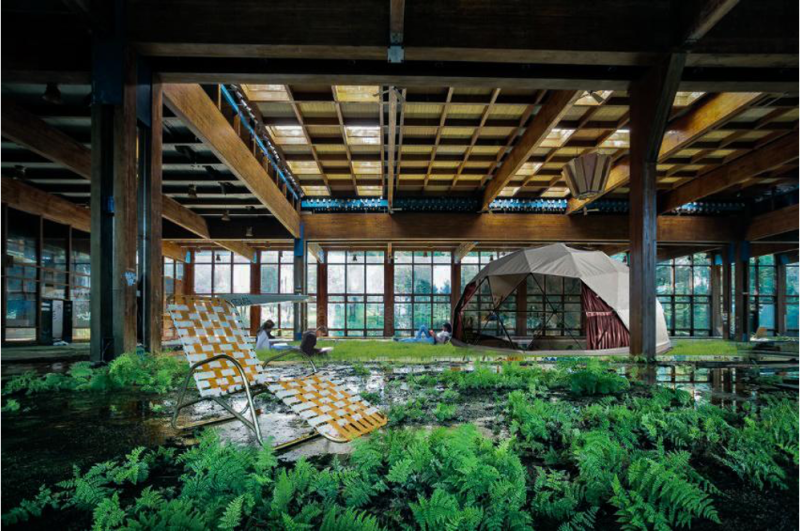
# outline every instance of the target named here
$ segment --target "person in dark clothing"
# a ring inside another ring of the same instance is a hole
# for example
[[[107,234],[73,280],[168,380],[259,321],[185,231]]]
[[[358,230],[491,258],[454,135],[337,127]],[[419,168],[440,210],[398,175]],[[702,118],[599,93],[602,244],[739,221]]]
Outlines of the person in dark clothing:
[[[326,354],[333,349],[325,348],[322,349],[316,348],[317,341],[317,337],[323,336],[327,336],[327,327],[322,326],[314,330],[309,330],[304,333],[301,340],[300,349],[302,352],[310,356],[316,356]]]

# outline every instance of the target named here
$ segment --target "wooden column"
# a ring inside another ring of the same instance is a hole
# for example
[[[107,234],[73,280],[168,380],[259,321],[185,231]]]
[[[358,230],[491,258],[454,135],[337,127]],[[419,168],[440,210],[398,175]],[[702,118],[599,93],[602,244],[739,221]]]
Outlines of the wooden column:
[[[776,335],[785,336],[787,328],[786,323],[786,259],[785,255],[775,255],[776,267],[776,300],[775,313]]]
[[[8,233],[8,208],[5,203],[0,204],[2,223],[0,230],[2,234],[2,291],[0,292],[2,297],[2,306],[0,332],[0,342],[5,345],[6,337],[6,323],[8,290],[7,285],[7,279],[8,257],[7,251]]]
[[[385,253],[386,257],[384,267],[384,337],[392,337],[395,335],[394,324],[394,257],[389,253]]]
[[[317,284],[317,327],[328,327],[327,318],[328,290],[328,284],[327,263],[320,262],[318,263]]]
[[[184,266],[184,284],[182,293],[185,295],[194,295],[194,267],[195,253],[194,248],[188,252],[188,259]]]
[[[670,114],[685,60],[685,54],[673,54],[661,64],[653,67],[642,78],[631,83],[630,90],[630,112],[631,116],[629,218],[630,228],[630,315],[631,355],[645,355],[648,360],[654,360],[656,351],[656,207],[656,165],[667,121]]]
[[[715,255],[714,262],[711,267],[711,306],[710,310],[711,326],[711,335],[716,336],[723,336],[723,321],[722,317],[723,297],[723,284],[722,280],[723,274],[723,267],[720,260]]]
[[[260,251],[256,251],[255,255],[255,260],[251,263],[250,286],[250,294],[260,294],[261,290],[261,267],[260,263],[261,259],[261,255]],[[257,331],[261,324],[261,305],[253,305],[249,307],[250,315],[250,332],[254,337],[257,333]]]
[[[133,53],[130,49],[124,49],[110,59],[107,55],[95,62],[95,86],[92,110],[92,131],[91,266],[91,359],[95,362],[108,362],[122,353],[132,351],[136,345],[136,255],[137,251],[136,166],[136,71]]]
[[[722,337],[726,340],[731,340],[731,324],[733,317],[733,312],[732,283],[733,279],[732,274],[732,251],[729,247],[723,256],[722,273],[722,328]]]
[[[745,342],[749,341],[751,331],[750,326],[749,292],[750,284],[749,251],[749,242],[744,241],[736,242],[735,253],[735,279],[734,294],[735,316],[735,340]]]
[[[452,263],[451,272],[451,323],[455,322],[455,308],[460,298],[462,290],[461,281],[461,275],[462,267],[460,261]]]
[[[148,79],[141,79],[137,89],[140,95],[139,102],[149,102],[149,108],[138,109],[139,116],[144,118],[139,128],[139,194],[138,199],[139,239],[138,250],[139,254],[138,279],[140,295],[138,316],[141,320],[138,324],[139,338],[145,350],[156,353],[161,351],[161,340],[163,329],[163,266],[162,243],[162,133],[163,129],[162,114],[163,109],[161,84],[150,74]]]

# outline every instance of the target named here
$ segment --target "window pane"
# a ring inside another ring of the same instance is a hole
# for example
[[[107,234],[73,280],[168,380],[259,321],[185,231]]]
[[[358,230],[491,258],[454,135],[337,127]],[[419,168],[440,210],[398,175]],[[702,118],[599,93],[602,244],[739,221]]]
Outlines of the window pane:
[[[395,293],[406,294],[412,293],[412,266],[406,265],[395,265],[395,282],[394,289]]]
[[[431,326],[431,310],[432,312],[431,304],[424,304],[415,303],[414,306],[413,327],[416,331],[422,325],[426,326],[430,328]]]
[[[214,289],[215,293],[231,293],[231,264],[215,264],[214,277]]]
[[[234,293],[250,293],[250,278],[251,266],[248,264],[237,264],[234,266],[233,289]]]
[[[347,327],[350,329],[363,329],[365,326],[365,305],[361,302],[356,303],[347,303]]]
[[[342,294],[345,293],[345,265],[328,265],[328,293]]]
[[[432,290],[432,286],[431,284],[432,280],[431,276],[432,274],[431,267],[419,266],[414,266],[414,294],[429,294]]]
[[[261,251],[261,263],[277,263],[279,254],[278,251]]]
[[[278,266],[270,264],[271,265],[261,265],[261,293],[278,293]]]
[[[280,293],[294,293],[294,288],[293,284],[294,280],[293,275],[293,267],[289,265],[282,265],[280,269]]]
[[[695,266],[694,271],[694,295],[706,295],[710,294],[710,267],[702,266]]]
[[[211,293],[211,282],[212,266],[209,264],[195,264],[195,284],[194,289],[195,293],[202,294]]]
[[[675,294],[691,294],[692,283],[691,274],[691,268],[687,266],[675,266]]]
[[[383,304],[378,304],[370,303],[372,304],[367,304],[366,309],[367,328],[374,329],[378,329],[382,330],[384,326]]]
[[[328,312],[329,326],[330,328],[343,329],[345,328],[345,308],[344,303],[330,303],[328,306]]]
[[[412,328],[411,311],[411,304],[403,303],[399,304],[395,304],[395,328],[398,330],[408,330]]]
[[[461,265],[461,284],[462,290],[466,287],[469,282],[478,274],[480,270],[480,266],[476,265]]]
[[[800,287],[800,279],[798,273],[799,269],[797,265],[791,266],[786,266],[786,291],[787,295],[794,296],[798,295]]]
[[[448,265],[440,266],[438,265],[433,267],[433,293],[449,294],[451,290],[451,267]]]
[[[313,294],[317,293],[317,277],[318,267],[316,263],[308,264],[307,273],[307,293]]]
[[[384,265],[369,265],[366,270],[367,276],[367,293],[379,294],[383,294],[384,290]]]
[[[357,264],[355,265],[347,264],[347,293],[365,293],[365,266]]]

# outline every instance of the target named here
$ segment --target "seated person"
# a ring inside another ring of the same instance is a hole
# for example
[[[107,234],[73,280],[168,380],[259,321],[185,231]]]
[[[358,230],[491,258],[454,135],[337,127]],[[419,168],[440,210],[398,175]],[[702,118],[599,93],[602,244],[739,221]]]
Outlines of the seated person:
[[[444,323],[440,332],[434,335],[425,325],[421,326],[414,337],[406,338],[394,338],[395,341],[410,343],[444,344],[450,341],[452,334],[452,327],[450,323]]]
[[[307,355],[312,356],[316,356],[326,354],[332,351],[332,348],[321,348],[323,349],[316,348],[317,341],[317,337],[326,336],[328,332],[326,326],[320,326],[315,331],[309,330],[303,333],[300,346],[300,350]]]
[[[259,328],[257,332],[256,350],[286,350],[292,348],[286,343],[274,343],[271,341],[276,339],[272,333],[275,327],[275,323],[270,319],[267,319]]]

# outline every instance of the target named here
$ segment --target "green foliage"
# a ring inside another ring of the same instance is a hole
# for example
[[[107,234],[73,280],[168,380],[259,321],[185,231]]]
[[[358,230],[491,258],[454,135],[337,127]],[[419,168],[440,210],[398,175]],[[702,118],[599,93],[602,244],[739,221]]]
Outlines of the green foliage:
[[[105,392],[119,389],[136,388],[143,393],[165,393],[175,388],[188,372],[188,366],[182,358],[163,355],[128,353],[117,358],[107,366],[93,368],[89,362],[78,362],[73,364],[67,374],[49,373],[41,377],[32,371],[13,377],[3,386],[2,395],[9,395],[24,392],[28,395],[44,392],[73,391],[82,391]]]
[[[18,401],[14,399],[8,399],[4,405],[0,408],[0,412],[5,413],[17,413],[20,409],[20,405]]]
[[[452,419],[456,417],[457,409],[455,405],[450,404],[438,403],[434,411],[435,416],[439,422],[444,422]]]
[[[698,482],[698,475],[688,464],[688,456],[677,459],[658,461],[649,457],[643,457],[633,462],[627,470],[627,484],[626,489],[616,475],[613,479],[612,486],[614,494],[610,501],[617,509],[618,520],[624,529],[647,530],[647,529],[668,530],[677,527],[691,527],[692,519],[703,518],[720,524],[718,513],[714,508],[711,499],[704,488],[708,488],[708,482]]]
[[[364,378],[370,376],[371,372],[369,368],[360,363],[354,363],[351,368],[354,374],[359,377]]]
[[[624,377],[611,370],[607,364],[592,358],[563,361],[558,364],[558,380],[568,387],[571,393],[577,396],[616,394],[626,391],[630,386],[629,381]]]

